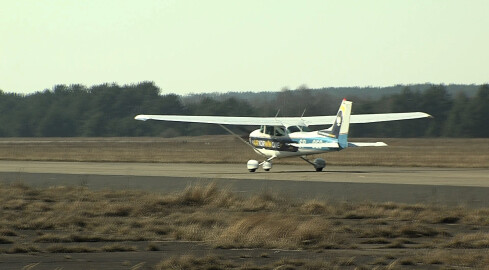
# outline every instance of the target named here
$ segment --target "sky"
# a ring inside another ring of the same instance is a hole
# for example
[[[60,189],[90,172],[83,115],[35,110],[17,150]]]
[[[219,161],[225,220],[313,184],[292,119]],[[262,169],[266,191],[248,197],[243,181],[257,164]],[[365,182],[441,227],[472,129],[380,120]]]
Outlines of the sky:
[[[241,91],[278,91],[284,88],[295,89],[304,85],[310,88],[353,86],[388,86],[400,84],[432,83],[441,84],[481,84],[489,82],[489,0],[427,0],[419,1],[401,0],[339,1],[315,0],[301,1],[249,0],[245,1],[213,0],[28,0],[3,1],[0,5],[0,89],[5,92],[28,93],[49,89],[58,84],[82,84],[88,86],[105,83],[130,84],[152,80],[165,93],[187,94],[191,93]]]

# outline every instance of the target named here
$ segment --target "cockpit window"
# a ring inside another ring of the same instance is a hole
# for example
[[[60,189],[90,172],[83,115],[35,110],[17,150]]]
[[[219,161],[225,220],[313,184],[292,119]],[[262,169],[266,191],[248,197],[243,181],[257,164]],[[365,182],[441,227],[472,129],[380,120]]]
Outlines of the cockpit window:
[[[310,132],[311,130],[306,126],[289,126],[287,129],[289,133],[296,132]]]
[[[284,136],[287,134],[285,130],[285,127],[281,126],[268,126],[264,125],[260,127],[260,132],[266,134],[273,136]]]
[[[265,134],[267,134],[273,136],[274,132],[274,127],[272,126],[264,126],[265,130]]]
[[[289,133],[297,132],[301,132],[300,131],[299,127],[295,126],[289,126],[287,129]]]

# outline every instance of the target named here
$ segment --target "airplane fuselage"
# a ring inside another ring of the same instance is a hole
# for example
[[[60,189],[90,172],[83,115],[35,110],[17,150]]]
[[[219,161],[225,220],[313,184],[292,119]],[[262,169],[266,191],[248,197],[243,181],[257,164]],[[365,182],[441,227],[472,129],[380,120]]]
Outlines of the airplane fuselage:
[[[338,140],[336,138],[328,136],[318,131],[303,131],[289,132],[285,129],[283,134],[277,133],[268,134],[263,131],[263,127],[250,133],[249,140],[250,144],[254,147],[256,151],[268,157],[274,157],[279,158],[317,154],[332,151],[338,151],[342,148],[333,148],[326,146],[329,144],[337,144]]]

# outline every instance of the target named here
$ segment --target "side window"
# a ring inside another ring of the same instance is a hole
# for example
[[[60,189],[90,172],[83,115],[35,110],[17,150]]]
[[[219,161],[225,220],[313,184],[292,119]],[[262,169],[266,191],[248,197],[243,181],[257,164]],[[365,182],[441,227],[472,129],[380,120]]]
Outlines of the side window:
[[[273,136],[274,129],[273,126],[264,126],[265,128],[265,134],[271,135]]]
[[[265,126],[261,125],[263,126],[260,126],[260,132],[263,133],[264,133],[265,129]]]
[[[275,126],[275,129],[274,136],[283,136],[285,135],[285,131],[283,127],[277,126]]]

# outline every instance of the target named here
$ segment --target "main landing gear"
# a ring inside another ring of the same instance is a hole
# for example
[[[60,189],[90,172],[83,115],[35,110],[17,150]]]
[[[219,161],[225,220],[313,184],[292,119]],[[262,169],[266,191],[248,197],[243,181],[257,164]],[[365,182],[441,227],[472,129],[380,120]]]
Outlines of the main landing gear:
[[[308,163],[314,166],[316,172],[321,172],[326,165],[326,161],[325,160],[321,158],[317,158],[312,161],[312,162],[304,157],[299,157]]]
[[[247,163],[247,168],[250,172],[254,172],[261,166],[265,171],[269,171],[272,167],[272,162],[270,161],[274,158],[270,158],[260,163],[256,160],[249,160]],[[317,158],[312,161],[309,160],[304,157],[299,157],[308,163],[314,166],[316,172],[321,172],[326,166],[326,162],[325,160],[321,158]]]
[[[270,158],[260,163],[256,160],[249,160],[247,163],[247,168],[249,171],[250,172],[254,172],[259,168],[260,164],[265,171],[270,171],[271,167],[272,169],[272,165],[271,160],[274,158]]]

